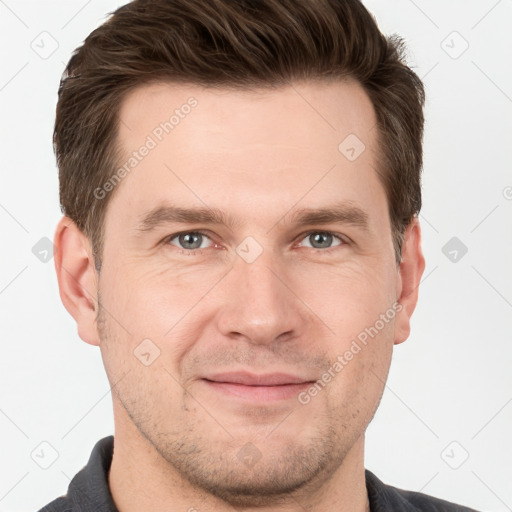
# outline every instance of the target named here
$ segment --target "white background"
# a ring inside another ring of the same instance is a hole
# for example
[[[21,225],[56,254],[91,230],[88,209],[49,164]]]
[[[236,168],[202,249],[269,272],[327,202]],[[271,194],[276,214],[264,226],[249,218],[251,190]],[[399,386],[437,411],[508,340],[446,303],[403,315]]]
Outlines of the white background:
[[[402,34],[409,46],[409,62],[424,80],[427,91],[423,209],[421,217],[427,266],[409,340],[396,348],[387,387],[380,408],[367,433],[366,467],[387,483],[441,497],[483,510],[498,511],[512,510],[512,321],[512,153],[512,0],[451,1],[435,0],[366,0],[384,33]],[[52,238],[60,213],[58,202],[58,178],[51,142],[58,81],[73,49],[123,1],[0,1],[0,37],[1,167],[0,218],[3,244],[0,287],[2,343],[0,420],[1,440],[0,511],[35,510],[65,492],[70,478],[86,463],[95,441],[113,432],[110,392],[98,349],[81,342],[74,322],[60,302],[52,259],[43,264],[31,250],[44,237]],[[454,263],[441,251],[450,238],[457,237],[469,250]],[[40,467],[30,453],[44,453],[49,464],[53,450],[40,442],[50,443],[59,456],[47,470]],[[58,45],[54,53],[43,59],[37,54]]]

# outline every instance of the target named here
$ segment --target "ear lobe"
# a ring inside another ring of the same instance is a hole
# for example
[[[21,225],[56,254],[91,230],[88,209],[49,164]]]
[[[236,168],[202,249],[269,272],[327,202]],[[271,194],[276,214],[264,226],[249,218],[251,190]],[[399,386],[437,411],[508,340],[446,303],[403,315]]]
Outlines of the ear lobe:
[[[398,300],[401,308],[396,316],[395,327],[395,336],[394,343],[397,344],[401,343],[409,337],[410,331],[410,319],[415,309],[418,298],[418,289],[425,266],[425,262],[421,247],[421,232],[418,219],[414,218],[406,229],[402,246],[402,257],[399,269],[399,284],[397,292]]]
[[[61,300],[66,309],[76,321],[80,338],[91,345],[99,345],[99,339],[96,322],[98,306],[97,298],[98,292],[98,277],[95,269],[91,246],[88,239],[84,234],[69,217],[63,217],[58,223],[54,238],[55,251],[54,258]]]

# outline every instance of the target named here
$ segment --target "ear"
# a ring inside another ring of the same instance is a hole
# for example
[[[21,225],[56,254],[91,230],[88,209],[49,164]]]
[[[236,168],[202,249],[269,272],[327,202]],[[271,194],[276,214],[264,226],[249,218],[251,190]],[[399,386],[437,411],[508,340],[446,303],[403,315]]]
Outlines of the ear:
[[[98,306],[98,276],[94,264],[90,242],[84,234],[69,217],[63,217],[58,223],[54,238],[55,251],[54,258],[61,300],[66,309],[76,321],[80,338],[91,345],[99,345],[99,339],[96,321]]]
[[[395,326],[395,336],[394,343],[397,344],[401,343],[409,337],[410,331],[410,319],[416,306],[418,298],[418,289],[425,266],[425,261],[421,247],[421,233],[418,219],[415,217],[408,226],[404,234],[404,239],[402,245],[402,257],[399,269],[399,276],[397,290],[398,303],[402,306],[396,317]]]

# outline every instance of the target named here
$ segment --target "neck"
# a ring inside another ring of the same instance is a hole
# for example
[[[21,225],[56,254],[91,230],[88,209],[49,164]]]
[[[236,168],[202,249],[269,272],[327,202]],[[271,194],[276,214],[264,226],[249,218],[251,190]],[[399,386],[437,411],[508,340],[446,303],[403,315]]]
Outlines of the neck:
[[[234,507],[190,483],[171,465],[167,462],[130,422],[125,422],[122,429],[116,421],[114,452],[109,475],[109,485],[114,501],[119,512],[137,512],[141,510],[151,510],[155,512],[167,512],[171,510],[180,510],[190,512],[232,512]],[[370,512],[365,480],[364,465],[364,435],[362,435],[347,454],[340,466],[331,471],[329,475],[322,475],[308,486],[282,498],[276,499],[275,505],[255,506],[236,508],[238,512],[255,512],[263,509],[267,512],[288,512],[300,510],[311,512]]]

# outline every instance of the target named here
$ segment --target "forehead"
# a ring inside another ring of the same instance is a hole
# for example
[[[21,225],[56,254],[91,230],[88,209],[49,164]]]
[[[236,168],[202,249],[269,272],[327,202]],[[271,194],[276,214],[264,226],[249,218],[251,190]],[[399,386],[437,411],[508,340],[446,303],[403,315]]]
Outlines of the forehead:
[[[349,79],[325,81],[304,81],[273,89],[242,90],[230,88],[207,88],[192,84],[158,83],[140,86],[126,96],[121,106],[119,138],[128,150],[140,141],[136,138],[142,133],[153,134],[159,139],[159,127],[164,130],[164,136],[173,132],[174,138],[193,136],[196,143],[201,135],[207,136],[201,142],[213,145],[221,139],[233,144],[284,143],[310,142],[318,147],[321,138],[325,138],[325,145],[339,141],[340,137],[352,133],[359,136],[367,145],[372,143],[372,132],[376,122],[374,110],[369,97],[356,81]],[[191,117],[187,123],[182,121]],[[171,130],[165,132],[165,126]]]
[[[160,202],[172,202],[219,207],[229,205],[235,216],[250,207],[251,214],[262,217],[266,203],[278,199],[286,210],[303,197],[312,205],[321,204],[328,194],[335,201],[345,199],[352,204],[362,194],[371,202],[371,195],[382,195],[382,188],[377,178],[376,118],[371,102],[360,85],[350,81],[302,82],[279,88],[244,91],[227,88],[206,88],[197,85],[161,83],[142,86],[131,92],[121,105],[118,139],[122,152],[120,166],[126,169],[111,202],[129,203],[131,211],[143,211]]]

